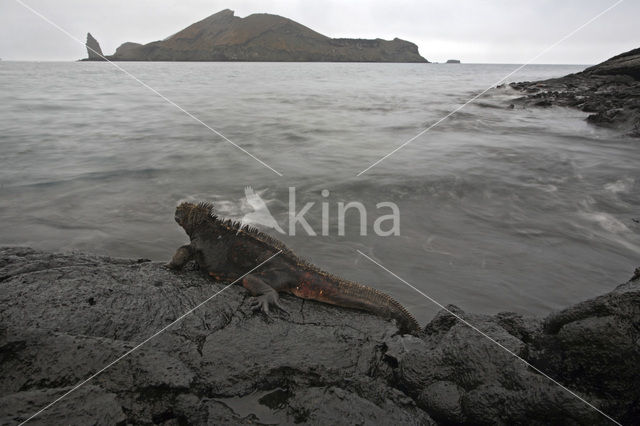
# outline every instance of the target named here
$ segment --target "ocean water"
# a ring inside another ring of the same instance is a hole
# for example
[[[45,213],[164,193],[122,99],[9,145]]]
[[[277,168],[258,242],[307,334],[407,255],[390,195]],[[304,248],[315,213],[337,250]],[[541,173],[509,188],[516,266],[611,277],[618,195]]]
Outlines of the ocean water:
[[[173,219],[174,207],[182,200],[211,200],[221,214],[238,220],[253,212],[244,195],[247,186],[260,195],[282,228],[287,229],[290,186],[295,188],[298,213],[304,204],[314,202],[305,217],[316,233],[321,234],[324,202],[329,235],[310,236],[299,226],[295,236],[265,230],[286,242],[295,252],[331,272],[390,293],[424,323],[438,311],[437,306],[356,252],[362,251],[439,302],[482,313],[510,311],[539,315],[602,293],[629,278],[640,259],[640,147],[637,141],[586,124],[584,112],[561,108],[535,109],[506,108],[517,94],[508,89],[493,90],[363,174],[358,173],[514,69],[517,65],[246,63],[119,63],[122,67],[282,174],[273,172],[114,67],[105,63],[0,63],[0,243],[56,250],[80,250],[101,254],[166,261],[188,239]],[[375,207],[380,202],[394,202],[400,211],[398,236],[376,236],[372,224],[389,210]],[[510,82],[563,76],[584,67],[533,65],[508,78]],[[345,218],[345,235],[339,235],[337,207],[340,202],[360,202],[366,209],[365,235],[360,235],[360,219],[353,209]]]

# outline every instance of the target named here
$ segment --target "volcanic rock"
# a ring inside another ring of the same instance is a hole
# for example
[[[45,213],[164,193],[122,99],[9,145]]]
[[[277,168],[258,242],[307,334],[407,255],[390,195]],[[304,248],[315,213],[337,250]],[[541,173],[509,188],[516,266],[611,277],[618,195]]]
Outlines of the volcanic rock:
[[[52,253],[21,247],[0,247],[0,424],[20,423],[69,391],[68,395],[32,419],[32,424],[272,424],[276,423],[345,424],[608,424],[606,417],[522,361],[526,360],[619,422],[632,425],[640,416],[640,327],[640,279],[636,278],[604,295],[541,319],[510,313],[490,315],[469,314],[451,305],[426,325],[422,336],[400,335],[394,323],[369,314],[283,295],[281,301],[290,314],[278,313],[268,317],[251,311],[249,297],[241,286],[215,282],[192,266],[181,272],[167,271],[160,262],[102,257],[79,253]],[[473,330],[452,313],[478,328]],[[74,390],[74,386],[88,378],[92,379]]]
[[[89,33],[87,33],[87,38],[86,45],[88,56],[86,60],[93,61],[104,61],[104,56],[102,52],[101,48],[97,40]]]
[[[640,137],[640,48],[610,58],[603,63],[587,68],[581,72],[543,81],[511,83],[511,88],[524,92],[525,96],[515,100],[514,104],[526,106],[564,106],[577,108],[585,112],[592,113],[587,118],[587,122],[600,126],[616,129],[631,137]]]

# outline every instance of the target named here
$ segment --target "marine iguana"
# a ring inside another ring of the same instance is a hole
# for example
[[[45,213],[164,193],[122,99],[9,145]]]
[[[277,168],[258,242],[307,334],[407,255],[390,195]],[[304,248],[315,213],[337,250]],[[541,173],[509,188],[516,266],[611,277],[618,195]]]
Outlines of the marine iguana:
[[[267,315],[271,306],[286,312],[280,303],[278,292],[289,293],[301,298],[314,300],[338,306],[364,310],[388,319],[395,319],[401,332],[416,334],[420,332],[419,325],[413,316],[399,303],[389,296],[375,289],[334,276],[299,258],[281,242],[253,228],[228,219],[220,219],[214,212],[213,205],[209,203],[184,203],[179,205],[175,212],[175,220],[183,228],[190,238],[190,244],[180,246],[167,267],[180,270],[189,260],[195,260],[201,270],[218,280],[233,281],[280,251],[282,252],[257,270],[244,277],[240,282],[254,297],[251,306],[254,310],[260,309]]]

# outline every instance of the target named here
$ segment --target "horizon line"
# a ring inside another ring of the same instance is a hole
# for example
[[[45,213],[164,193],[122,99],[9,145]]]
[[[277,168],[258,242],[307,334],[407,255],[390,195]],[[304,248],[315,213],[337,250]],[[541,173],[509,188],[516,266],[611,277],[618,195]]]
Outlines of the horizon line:
[[[309,63],[324,64],[328,63],[339,64],[396,64],[427,65],[433,64],[442,65],[521,65],[524,63],[516,62],[472,62],[446,63],[447,60],[442,61],[416,62],[392,62],[370,61],[202,61],[198,60],[188,61],[127,61],[116,61],[114,62],[149,63],[292,63]],[[107,62],[105,61],[95,60],[89,61],[85,58],[75,59],[8,59],[0,57],[0,62],[40,62],[63,63],[88,62]],[[528,65],[560,65],[583,66],[590,66],[598,64],[596,63],[532,63]]]

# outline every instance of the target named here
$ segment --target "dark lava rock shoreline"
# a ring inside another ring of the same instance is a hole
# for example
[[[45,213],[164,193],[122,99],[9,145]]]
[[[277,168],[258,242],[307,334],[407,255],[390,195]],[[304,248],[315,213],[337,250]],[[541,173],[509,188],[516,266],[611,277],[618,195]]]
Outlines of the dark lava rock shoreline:
[[[384,424],[609,424],[605,417],[444,311],[431,320],[421,337],[399,335],[394,324],[369,314],[284,296],[281,301],[290,314],[253,314],[245,289],[234,285],[33,419],[32,424]],[[79,253],[59,254],[18,247],[0,248],[0,424],[18,424],[224,287],[191,268],[179,273],[168,271],[158,262],[100,257]],[[633,424],[640,416],[640,271],[631,280],[605,295],[581,303],[540,320],[506,312],[493,316],[466,313],[451,305],[450,309],[623,424]]]
[[[559,106],[573,107],[592,114],[587,117],[588,122],[599,126],[617,129],[626,135],[633,137],[640,137],[640,48],[618,55],[600,64],[588,68],[581,72],[543,81],[511,83],[510,87],[527,94],[513,102],[518,105],[542,107]]]

